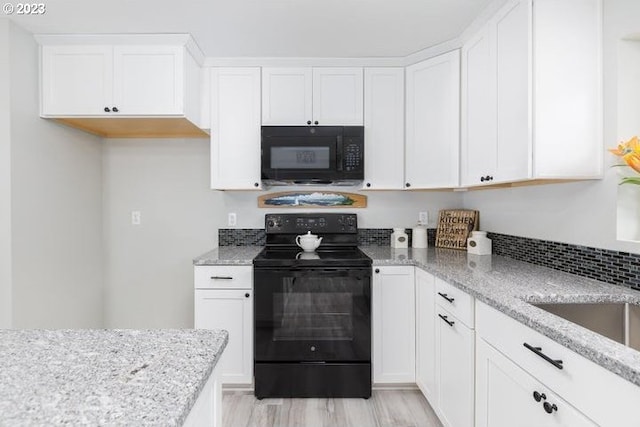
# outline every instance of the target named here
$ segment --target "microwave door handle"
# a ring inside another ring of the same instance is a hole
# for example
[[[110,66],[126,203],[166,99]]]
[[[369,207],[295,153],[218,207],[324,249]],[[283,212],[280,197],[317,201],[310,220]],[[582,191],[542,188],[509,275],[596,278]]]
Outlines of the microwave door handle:
[[[338,135],[336,138],[336,168],[339,172],[343,170],[343,139],[342,135]]]

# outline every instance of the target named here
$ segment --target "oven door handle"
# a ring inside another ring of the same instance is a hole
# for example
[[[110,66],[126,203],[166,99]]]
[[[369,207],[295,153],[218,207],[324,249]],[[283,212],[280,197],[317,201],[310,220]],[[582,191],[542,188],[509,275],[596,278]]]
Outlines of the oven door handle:
[[[277,272],[285,276],[298,277],[304,278],[317,276],[334,277],[344,277],[367,278],[371,276],[371,272],[370,269],[336,268],[291,268],[293,269],[280,270]]]

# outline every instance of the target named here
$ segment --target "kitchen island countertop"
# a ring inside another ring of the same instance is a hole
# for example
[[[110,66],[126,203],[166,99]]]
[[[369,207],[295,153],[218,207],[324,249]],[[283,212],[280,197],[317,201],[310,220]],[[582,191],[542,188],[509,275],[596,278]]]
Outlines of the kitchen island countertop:
[[[227,331],[158,329],[154,330],[0,330],[0,425],[152,425],[175,426],[182,425],[212,372],[228,341]]]

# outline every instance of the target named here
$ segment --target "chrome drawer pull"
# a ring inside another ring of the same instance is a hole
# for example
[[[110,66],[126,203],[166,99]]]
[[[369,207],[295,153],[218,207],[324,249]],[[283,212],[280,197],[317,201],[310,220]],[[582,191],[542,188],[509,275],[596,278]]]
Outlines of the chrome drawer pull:
[[[438,296],[439,295],[450,303],[454,303],[452,302],[456,299],[448,296],[448,294],[444,294],[440,292],[438,292]]]
[[[231,280],[234,278],[230,276],[212,276],[211,279],[214,280]]]
[[[448,320],[448,316],[444,316],[440,314],[438,314],[439,317],[450,326],[451,326],[452,328],[455,323],[454,321],[450,321]]]
[[[561,360],[555,360],[544,354],[541,347],[534,347],[525,342],[523,345],[528,349],[554,366],[559,369],[563,369],[563,361]]]

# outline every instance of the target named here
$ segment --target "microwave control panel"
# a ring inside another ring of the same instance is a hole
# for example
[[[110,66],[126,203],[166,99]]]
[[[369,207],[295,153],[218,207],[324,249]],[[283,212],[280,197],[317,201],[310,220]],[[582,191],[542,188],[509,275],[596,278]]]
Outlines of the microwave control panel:
[[[357,170],[361,168],[362,160],[362,155],[361,144],[354,142],[352,138],[348,138],[345,145],[344,152],[344,166],[346,171]]]

